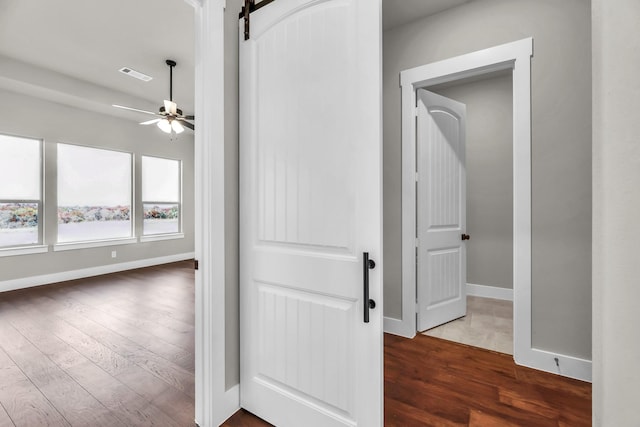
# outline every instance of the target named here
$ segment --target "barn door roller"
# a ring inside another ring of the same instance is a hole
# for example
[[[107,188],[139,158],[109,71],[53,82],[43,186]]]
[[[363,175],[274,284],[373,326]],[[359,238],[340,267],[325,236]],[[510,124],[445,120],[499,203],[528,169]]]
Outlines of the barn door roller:
[[[259,1],[256,5],[256,0],[244,0],[244,5],[241,12],[239,17],[244,19],[244,40],[249,40],[250,36],[250,13],[251,13],[270,3],[276,0],[265,0]]]

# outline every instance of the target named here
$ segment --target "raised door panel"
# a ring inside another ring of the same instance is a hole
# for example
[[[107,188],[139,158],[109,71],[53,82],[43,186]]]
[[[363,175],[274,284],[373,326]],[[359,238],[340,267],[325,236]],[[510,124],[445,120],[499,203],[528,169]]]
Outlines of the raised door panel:
[[[352,54],[349,41],[349,1],[320,2],[284,17],[261,33],[256,29],[257,105],[258,205],[258,238],[264,242],[288,243],[297,247],[309,246],[321,251],[325,248],[338,248],[353,254],[357,173],[355,153],[350,143],[354,136],[355,92],[349,82],[353,80]]]

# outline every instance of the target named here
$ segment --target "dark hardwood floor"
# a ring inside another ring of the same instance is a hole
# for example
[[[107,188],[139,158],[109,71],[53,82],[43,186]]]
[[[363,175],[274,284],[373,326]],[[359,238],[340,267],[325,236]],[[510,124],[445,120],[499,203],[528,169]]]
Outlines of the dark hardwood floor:
[[[526,426],[550,426],[575,427],[591,425],[591,384],[515,365],[512,356],[422,335],[410,340],[385,334],[385,426],[475,426],[479,427]]]
[[[0,427],[79,426],[139,426],[182,427],[193,426],[194,402],[194,276],[192,262],[182,262],[0,294]],[[386,335],[385,340],[385,426],[476,426],[480,427],[537,426],[579,427],[591,425],[591,384],[516,366],[510,356],[420,335],[412,340]],[[270,426],[246,411],[239,411],[223,425],[229,427]]]
[[[578,427],[591,425],[591,384],[515,365],[512,356],[422,335],[411,340],[385,334],[385,427],[420,427],[424,426],[443,427],[463,426],[482,427]],[[223,425],[230,427],[266,427],[271,425],[244,410],[236,414]]]
[[[0,427],[79,426],[104,427],[127,426],[194,426],[194,278],[192,261],[171,264],[0,294]]]

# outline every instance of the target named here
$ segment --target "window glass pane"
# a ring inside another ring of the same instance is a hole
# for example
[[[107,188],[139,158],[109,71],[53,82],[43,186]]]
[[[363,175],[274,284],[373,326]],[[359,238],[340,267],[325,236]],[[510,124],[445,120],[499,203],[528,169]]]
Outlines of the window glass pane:
[[[180,231],[179,224],[179,204],[150,204],[144,203],[144,234],[147,235],[173,233],[177,233]]]
[[[142,199],[146,201],[165,202],[180,202],[180,161],[153,157],[142,156]]]
[[[0,203],[0,247],[16,246],[20,246],[38,243],[38,203]]]
[[[0,200],[40,200],[40,185],[41,179],[40,170],[41,166],[40,151],[40,141],[38,140],[2,135],[0,133]]]
[[[132,185],[131,154],[107,150],[63,144],[58,144],[58,242],[70,242],[132,237],[131,219],[131,191]]]
[[[144,210],[143,233],[145,235],[176,233],[180,232],[180,161],[161,158],[142,156],[142,198]]]
[[[40,216],[39,205],[41,190],[41,141],[33,139],[10,136],[0,134],[0,247],[6,247],[21,246],[39,243],[38,220]]]

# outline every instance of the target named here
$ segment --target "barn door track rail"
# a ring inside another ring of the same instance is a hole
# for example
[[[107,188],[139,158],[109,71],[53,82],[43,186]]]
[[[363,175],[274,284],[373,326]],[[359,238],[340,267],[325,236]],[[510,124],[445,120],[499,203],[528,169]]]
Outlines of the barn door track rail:
[[[256,3],[256,0],[245,0],[244,5],[240,14],[238,18],[244,19],[244,40],[249,40],[250,36],[250,14],[255,11],[271,3],[276,0],[263,0]]]

